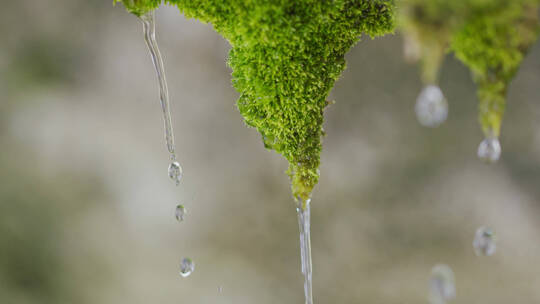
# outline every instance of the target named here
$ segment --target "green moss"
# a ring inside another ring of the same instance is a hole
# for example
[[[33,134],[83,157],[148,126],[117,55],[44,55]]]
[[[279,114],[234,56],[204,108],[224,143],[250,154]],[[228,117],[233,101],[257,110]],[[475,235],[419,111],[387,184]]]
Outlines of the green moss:
[[[399,25],[405,37],[406,47],[414,50],[414,54],[405,54],[413,57],[408,59],[421,61],[421,79],[424,84],[434,84],[438,82],[438,73],[445,53],[448,48],[452,33],[462,17],[464,4],[468,0],[404,0],[399,3]]]
[[[509,1],[497,0],[475,7],[474,14],[470,15],[454,36],[451,47],[457,57],[471,69],[474,79],[478,86],[479,110],[479,119],[483,130],[486,136],[499,136],[501,122],[505,107],[506,93],[508,86],[518,69],[528,49],[536,40],[539,28],[538,21],[538,0],[517,0]]]
[[[486,136],[499,136],[502,117],[504,112],[507,89],[529,47],[536,39],[538,32],[538,0],[432,0],[403,0],[400,4],[400,25],[408,41],[416,44],[422,63],[422,80],[426,83],[434,83],[437,79],[437,74],[444,52],[449,48],[454,51],[456,56],[469,67],[478,86],[479,110],[479,120]]]
[[[305,200],[309,197],[319,177],[318,170],[320,159],[323,118],[323,111],[327,104],[326,97],[345,66],[344,54],[358,41],[362,32],[374,37],[393,30],[393,1],[383,0],[338,0],[334,1],[318,0],[266,0],[168,0],[167,3],[176,5],[187,17],[193,17],[210,24],[232,44],[229,62],[232,69],[233,85],[241,93],[237,105],[247,125],[254,127],[261,133],[265,147],[277,151],[289,161],[289,173],[294,197]],[[141,1],[147,4],[129,10],[139,12],[152,6],[156,1]]]
[[[122,2],[128,11],[133,14],[140,17],[142,15],[143,15],[148,12],[155,9],[160,5],[162,1],[160,0],[113,0],[113,4],[114,4],[118,2]]]

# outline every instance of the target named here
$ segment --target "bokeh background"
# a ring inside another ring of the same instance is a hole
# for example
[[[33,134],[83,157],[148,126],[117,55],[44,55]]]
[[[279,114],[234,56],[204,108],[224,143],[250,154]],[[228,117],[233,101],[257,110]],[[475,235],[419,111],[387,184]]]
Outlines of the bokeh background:
[[[257,131],[245,127],[234,103],[238,95],[230,84],[230,69],[225,65],[229,46],[210,26],[183,17],[171,6],[157,10],[157,32],[169,82],[177,147],[185,176],[178,188],[167,177],[168,156],[165,148],[156,77],[143,40],[141,23],[120,5],[113,7],[109,1],[61,0],[49,1],[1,1],[0,18],[0,304],[123,303],[303,303],[303,293],[295,209],[290,194],[284,158],[264,148]],[[540,122],[540,45],[533,47],[510,88],[502,134],[503,156],[499,163],[490,167],[476,160],[476,148],[482,137],[477,121],[475,90],[468,70],[450,55],[445,61],[440,84],[450,103],[449,121],[437,129],[421,128],[415,120],[414,104],[421,87],[416,66],[404,63],[401,36],[397,34],[373,40],[366,38],[347,54],[348,67],[329,97],[337,102],[327,109],[320,181],[312,197],[312,238],[315,302],[322,303],[427,303],[428,279],[433,264],[446,263],[454,269],[457,283],[457,303],[540,303]],[[498,235],[498,252],[492,257],[475,257],[471,243],[477,226],[490,225]],[[181,278],[177,273],[183,256],[194,258],[196,270],[189,278]],[[185,221],[179,224],[174,217],[175,205],[182,202],[189,211]]]

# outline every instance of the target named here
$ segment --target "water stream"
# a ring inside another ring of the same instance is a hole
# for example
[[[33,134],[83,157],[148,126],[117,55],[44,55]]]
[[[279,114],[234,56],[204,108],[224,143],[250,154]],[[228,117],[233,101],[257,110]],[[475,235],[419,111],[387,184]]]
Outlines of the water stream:
[[[144,38],[152,59],[153,64],[155,68],[158,79],[159,87],[160,101],[164,123],[166,144],[172,163],[173,169],[169,168],[169,176],[178,184],[182,173],[179,164],[175,162],[176,160],[174,137],[170,109],[169,95],[162,57],[157,44],[155,30],[155,11],[151,11],[139,17],[143,24]]]
[[[300,235],[301,268],[302,272],[304,276],[304,282],[305,304],[313,304],[312,289],[312,264],[311,251],[310,228],[310,199],[304,201],[298,198],[297,205],[297,212]]]

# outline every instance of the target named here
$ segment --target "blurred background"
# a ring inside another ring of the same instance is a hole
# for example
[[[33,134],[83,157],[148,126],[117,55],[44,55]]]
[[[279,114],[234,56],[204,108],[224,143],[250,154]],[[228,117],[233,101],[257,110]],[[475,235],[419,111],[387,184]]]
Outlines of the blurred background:
[[[120,5],[113,7],[109,1],[59,0],[52,3],[45,1],[3,1],[0,17],[0,303],[103,303],[303,303],[303,278],[301,274],[296,216],[286,173],[287,162],[274,152],[265,150],[257,131],[246,128],[234,104],[238,95],[232,87],[226,60],[229,46],[210,26],[186,19],[170,6],[157,10],[157,32],[169,82],[177,149],[185,175],[178,188],[167,177],[168,156],[165,145],[156,76],[142,37],[142,25]],[[449,120],[436,130],[418,126],[413,107],[421,86],[416,66],[404,63],[400,34],[372,40],[367,37],[347,54],[348,67],[329,96],[337,103],[327,108],[320,182],[312,197],[312,239],[315,302],[324,303],[427,303],[429,271],[436,263],[450,264],[456,275],[457,299],[452,303],[540,303],[540,111],[540,46],[534,46],[511,86],[502,134],[503,156],[499,163],[490,167],[477,160],[476,149],[483,136],[477,123],[475,88],[467,69],[450,55],[445,61],[440,84],[450,103]],[[493,257],[475,257],[472,245],[475,229],[484,225],[492,227],[498,235],[497,252]],[[186,279],[178,275],[181,258],[190,256],[196,264],[195,272]],[[189,213],[181,224],[173,217],[176,204],[184,203]]]

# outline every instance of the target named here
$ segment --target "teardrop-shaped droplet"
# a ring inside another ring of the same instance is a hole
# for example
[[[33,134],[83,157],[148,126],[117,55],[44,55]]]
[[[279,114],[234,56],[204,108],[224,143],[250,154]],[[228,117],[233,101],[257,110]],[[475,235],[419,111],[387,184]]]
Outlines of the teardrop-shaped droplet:
[[[446,120],[448,113],[448,105],[447,101],[439,87],[434,85],[429,85],[423,88],[417,99],[415,109],[417,119],[421,125],[428,127],[437,127]]]
[[[181,205],[177,205],[175,212],[175,216],[177,220],[181,222],[182,221],[184,220],[184,216],[186,215],[187,211],[184,206],[180,204]]]
[[[477,156],[483,161],[487,163],[494,163],[498,161],[501,155],[501,146],[499,141],[497,137],[488,137],[483,140],[478,147]]]
[[[452,270],[449,266],[442,264],[438,264],[432,268],[431,277],[429,283],[430,291],[430,295],[429,299],[431,304],[443,304],[450,300],[454,299],[456,295],[455,283],[454,274]]]
[[[179,185],[180,180],[182,177],[182,168],[178,162],[177,161],[173,161],[169,166],[168,171],[169,177],[177,184],[175,185]]]
[[[189,258],[184,258],[181,263],[180,268],[180,275],[183,277],[188,277],[195,269],[195,265],[193,261]]]
[[[496,240],[494,232],[489,228],[485,227],[481,227],[476,230],[474,241],[473,239],[473,247],[475,252],[477,256],[490,256],[494,254],[496,250]]]

